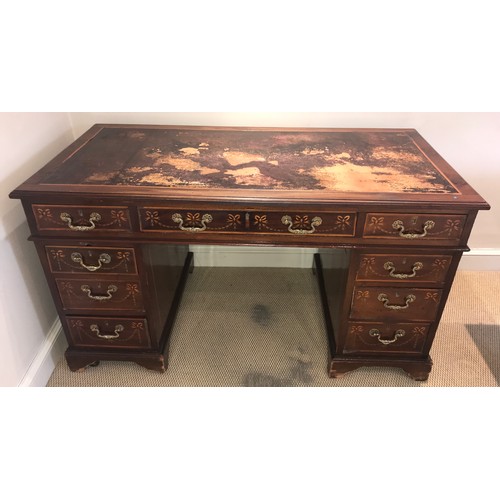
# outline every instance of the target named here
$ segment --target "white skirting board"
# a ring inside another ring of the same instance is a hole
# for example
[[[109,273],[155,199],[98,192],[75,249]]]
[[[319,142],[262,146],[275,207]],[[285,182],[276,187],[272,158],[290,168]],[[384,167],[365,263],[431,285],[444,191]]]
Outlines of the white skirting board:
[[[191,245],[190,249],[194,254],[194,265],[200,267],[271,267],[294,268],[308,268],[312,267],[314,253],[318,250],[309,248],[275,247],[223,246]]]
[[[189,248],[194,254],[195,266],[204,267],[273,267],[306,268],[312,267],[313,255],[317,250],[308,248],[283,247],[279,248],[275,247],[215,246],[193,245]],[[464,253],[460,263],[459,270],[500,271],[500,249],[489,248],[473,249]]]
[[[67,346],[66,340],[64,336],[60,320],[57,318],[54,322],[48,333],[37,354],[28,369],[25,375],[19,384],[20,387],[45,387],[55,367],[62,357]]]
[[[306,268],[312,267],[314,253],[317,249],[303,248],[250,247],[238,246],[240,247],[192,245],[189,249],[194,252],[195,266],[202,267],[273,267]],[[28,369],[19,386],[44,387],[56,365],[62,357],[67,345],[59,319],[56,319],[38,353]],[[464,254],[458,270],[483,271],[500,271],[500,249],[474,249]]]
[[[490,248],[476,248],[464,253],[459,266],[458,270],[471,271],[500,271],[500,249]]]

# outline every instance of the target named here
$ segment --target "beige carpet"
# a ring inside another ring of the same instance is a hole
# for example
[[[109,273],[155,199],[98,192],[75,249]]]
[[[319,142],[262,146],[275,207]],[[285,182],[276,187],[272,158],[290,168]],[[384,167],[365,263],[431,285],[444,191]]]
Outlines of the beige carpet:
[[[463,387],[498,386],[500,381],[500,272],[458,272],[431,353],[434,365],[427,382],[416,382],[398,368],[362,368],[349,373],[339,380],[327,377],[327,343],[316,279],[308,269],[202,268],[196,268],[189,277],[179,314],[172,335],[168,370],[162,374],[148,370],[133,363],[103,362],[80,373],[70,372],[64,360],[57,365],[47,385],[56,387],[97,386],[247,386],[416,387],[422,386]]]

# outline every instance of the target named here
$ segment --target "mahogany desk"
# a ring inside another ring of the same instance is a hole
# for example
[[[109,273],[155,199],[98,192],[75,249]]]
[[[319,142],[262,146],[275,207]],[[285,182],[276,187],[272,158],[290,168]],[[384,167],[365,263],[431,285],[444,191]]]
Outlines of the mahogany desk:
[[[96,125],[9,195],[20,198],[69,344],[65,357],[71,370],[80,370],[101,360],[131,360],[153,370],[165,371],[169,337],[192,260],[188,244],[272,245],[318,248],[314,262],[321,294],[329,343],[328,375],[336,377],[361,366],[390,366],[402,368],[418,381],[427,379],[432,364],[429,353],[462,252],[468,250],[466,245],[478,210],[490,207],[414,129],[263,129],[114,125]]]

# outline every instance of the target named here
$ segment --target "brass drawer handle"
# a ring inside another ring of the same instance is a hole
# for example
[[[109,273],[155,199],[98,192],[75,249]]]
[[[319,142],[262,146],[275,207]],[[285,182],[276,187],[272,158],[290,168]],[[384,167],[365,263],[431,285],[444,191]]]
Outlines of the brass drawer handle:
[[[117,286],[112,284],[108,286],[107,293],[106,295],[93,295],[89,285],[85,284],[81,286],[81,290],[86,293],[87,293],[88,297],[93,300],[100,301],[110,300],[112,298],[112,294],[116,292],[118,290]]]
[[[60,214],[60,219],[68,224],[68,228],[72,230],[79,231],[87,231],[92,230],[96,228],[95,223],[101,220],[101,215],[96,212],[91,213],[89,217],[89,221],[90,225],[89,226],[83,225],[73,225],[73,221],[71,216],[67,213],[64,212]]]
[[[398,230],[399,236],[410,239],[421,238],[425,237],[428,233],[427,232],[435,226],[435,222],[431,220],[426,221],[422,227],[422,232],[418,232],[411,230],[405,231],[404,223],[400,220],[393,221],[392,227],[397,230]]]
[[[401,329],[396,330],[394,334],[394,338],[390,340],[382,339],[380,338],[381,334],[379,330],[377,329],[372,329],[369,331],[369,335],[373,337],[377,337],[377,340],[381,343],[385,345],[388,345],[393,343],[397,341],[398,338],[405,336],[406,333],[405,330]]]
[[[316,228],[322,224],[322,219],[319,217],[314,217],[311,221],[311,229],[292,229],[293,223],[292,218],[288,215],[284,215],[281,220],[282,224],[287,225],[290,233],[302,235],[305,234],[311,234],[315,232]]]
[[[385,270],[390,270],[389,276],[394,278],[403,279],[412,278],[416,276],[416,272],[424,267],[421,262],[415,262],[412,267],[412,274],[400,273],[395,273],[396,269],[392,262],[386,262],[383,266]]]
[[[112,261],[110,255],[106,253],[100,254],[98,259],[99,265],[95,266],[87,265],[83,262],[83,258],[81,254],[77,252],[71,253],[71,260],[79,264],[84,268],[89,271],[93,272],[99,270],[102,266],[102,264],[108,264]]]
[[[179,224],[179,229],[190,232],[198,232],[205,231],[207,228],[206,224],[212,222],[213,218],[211,214],[204,214],[200,220],[199,213],[194,215],[189,213],[186,218],[188,223],[194,224],[197,223],[201,223],[201,227],[197,226],[191,226],[185,227],[184,224],[185,223],[181,215],[177,213],[172,215],[172,219],[175,223]]]
[[[124,330],[124,326],[120,324],[115,325],[114,334],[101,334],[98,325],[94,324],[92,324],[91,326],[90,324],[90,329],[97,337],[108,340],[111,340],[119,338],[120,334]]]
[[[377,299],[382,302],[385,308],[393,310],[399,310],[408,308],[410,303],[414,302],[416,300],[416,296],[412,294],[410,294],[405,297],[405,305],[397,305],[389,304],[389,300],[387,295],[383,293],[382,293],[378,295]]]

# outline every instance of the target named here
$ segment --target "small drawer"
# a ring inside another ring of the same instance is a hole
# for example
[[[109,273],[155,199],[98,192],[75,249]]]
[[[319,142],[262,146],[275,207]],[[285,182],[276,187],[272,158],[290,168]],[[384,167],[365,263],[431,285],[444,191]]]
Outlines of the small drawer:
[[[364,238],[388,238],[408,241],[431,240],[447,240],[456,242],[460,239],[466,219],[465,215],[420,214],[419,214],[375,213],[367,213],[363,234]]]
[[[400,282],[414,282],[440,284],[444,283],[447,272],[451,262],[451,256],[447,255],[385,254],[361,254],[359,266],[356,277],[357,282],[363,281],[370,282],[377,281]]]
[[[141,231],[183,231],[189,233],[196,233],[204,231],[239,232],[245,230],[245,212],[230,212],[209,210],[205,211],[200,211],[171,209],[148,207],[141,207],[139,211],[140,227]]]
[[[436,316],[441,299],[442,291],[438,289],[412,288],[370,287],[356,286],[353,293],[350,317],[363,320],[374,319],[403,320],[433,321]]]
[[[143,318],[128,318],[80,317],[67,317],[66,320],[71,340],[72,345],[78,347],[121,348],[150,348],[151,343],[146,320]]]
[[[80,279],[55,279],[64,310],[89,310],[93,311],[102,310],[133,310],[140,311],[144,310],[142,294],[139,281],[135,280],[128,280],[126,281],[113,279],[103,280],[89,279],[84,278]]]
[[[117,274],[137,274],[135,254],[133,248],[101,247],[56,246],[46,246],[45,248],[50,270],[54,273]]]
[[[121,206],[85,206],[63,205],[43,205],[33,204],[32,208],[35,218],[38,230],[43,231],[61,231],[79,233],[79,232],[88,233],[99,231],[132,231],[128,207]]]
[[[354,236],[356,221],[356,212],[303,212],[297,213],[293,211],[286,212],[255,212],[249,213],[249,230],[255,232],[281,233],[297,235],[308,235],[312,234],[319,235],[323,234],[327,235]]]
[[[368,354],[372,353],[377,355],[393,353],[406,354],[418,354],[422,352],[429,329],[430,324],[402,323],[364,322],[350,322],[348,325],[348,332],[344,349],[344,354]]]

